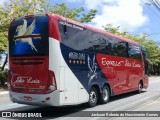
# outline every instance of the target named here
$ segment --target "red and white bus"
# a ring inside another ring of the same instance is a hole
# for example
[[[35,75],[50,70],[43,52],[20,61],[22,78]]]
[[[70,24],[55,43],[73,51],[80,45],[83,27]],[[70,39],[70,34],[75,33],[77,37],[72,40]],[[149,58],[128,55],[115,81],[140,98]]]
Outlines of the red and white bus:
[[[44,105],[57,106],[81,104],[87,102],[90,107],[92,107],[96,105],[98,101],[102,103],[107,103],[110,96],[113,96],[133,91],[137,91],[141,92],[143,88],[148,88],[148,80],[147,73],[148,69],[147,60],[147,55],[145,49],[140,44],[122,37],[83,24],[54,14],[47,14],[45,15],[34,15],[26,16],[13,20],[10,25],[9,32],[9,81],[8,79],[9,92],[11,101],[18,103],[34,105]]]

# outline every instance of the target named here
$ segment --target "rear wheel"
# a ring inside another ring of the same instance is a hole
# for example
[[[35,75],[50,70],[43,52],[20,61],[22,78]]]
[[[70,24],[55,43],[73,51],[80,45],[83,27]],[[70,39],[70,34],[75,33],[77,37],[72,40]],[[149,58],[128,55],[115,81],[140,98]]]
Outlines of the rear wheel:
[[[88,105],[89,107],[93,107],[96,106],[98,98],[98,94],[96,88],[92,87],[89,94],[89,98]]]
[[[104,86],[102,90],[101,99],[100,103],[101,102],[103,104],[107,103],[109,100],[110,94],[108,86]]]
[[[138,93],[141,93],[143,88],[142,82],[139,82],[138,89]]]

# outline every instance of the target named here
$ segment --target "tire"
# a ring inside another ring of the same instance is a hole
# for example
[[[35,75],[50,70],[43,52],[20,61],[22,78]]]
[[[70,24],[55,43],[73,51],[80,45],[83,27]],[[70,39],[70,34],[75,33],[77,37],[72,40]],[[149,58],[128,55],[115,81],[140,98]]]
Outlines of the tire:
[[[139,81],[138,90],[137,92],[139,93],[142,93],[143,86],[141,81],[140,83]]]
[[[96,88],[92,87],[89,94],[89,98],[88,105],[89,107],[93,107],[96,106],[98,98],[98,94]]]
[[[102,90],[101,99],[100,98],[100,103],[104,104],[108,102],[110,97],[110,92],[108,86],[104,86]]]

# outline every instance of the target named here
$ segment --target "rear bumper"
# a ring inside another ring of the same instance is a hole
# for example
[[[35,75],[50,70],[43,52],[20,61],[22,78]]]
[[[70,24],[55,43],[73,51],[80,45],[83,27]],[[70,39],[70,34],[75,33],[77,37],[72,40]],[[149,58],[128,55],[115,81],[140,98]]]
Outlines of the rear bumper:
[[[9,92],[10,96],[10,100],[13,102],[23,104],[33,105],[42,106],[58,106],[60,105],[59,100],[60,102],[59,97],[59,91],[55,91],[51,93],[47,94],[28,94],[18,93],[10,91]],[[26,97],[28,98],[32,98],[28,100],[27,98],[27,100],[25,99]]]

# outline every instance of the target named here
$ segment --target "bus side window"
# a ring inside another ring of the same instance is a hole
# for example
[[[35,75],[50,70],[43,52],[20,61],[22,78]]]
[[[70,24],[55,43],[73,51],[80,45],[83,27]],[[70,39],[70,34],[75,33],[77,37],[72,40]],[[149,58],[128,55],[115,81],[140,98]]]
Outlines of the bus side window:
[[[142,49],[142,54],[144,59],[148,58],[146,50],[143,48]]]
[[[103,41],[100,45],[100,49],[101,53],[109,55],[115,55],[113,45],[114,47],[115,41],[116,43],[115,39],[108,36],[103,36]]]
[[[63,44],[72,49],[77,50],[81,50],[85,48],[83,47],[85,47],[89,44],[85,44],[86,36],[86,29],[81,30],[73,28],[73,27],[61,24],[59,24],[59,28],[61,39]],[[72,25],[72,23],[68,23],[68,25]]]
[[[106,43],[101,43],[100,46],[100,52],[104,54],[108,54],[111,55],[111,43],[109,43],[109,41],[104,42]]]
[[[99,33],[91,32],[89,35],[89,39],[88,37],[89,40],[93,51],[90,52],[93,52],[98,53],[99,51]]]
[[[149,65],[151,65],[148,59],[148,56],[146,51],[142,46],[142,54],[144,62],[145,72],[146,75],[148,75],[149,71],[150,68],[148,67],[152,67]]]
[[[127,57],[127,46],[126,42],[118,40],[119,39],[113,39],[114,41],[113,42],[112,49],[113,55],[123,57]]]
[[[142,62],[141,54],[140,49],[140,47],[138,46],[136,46],[132,44],[128,43],[129,47],[128,45],[128,52],[129,58],[136,59]]]
[[[118,42],[118,44],[116,46],[116,50],[118,51],[116,51],[118,56],[125,57],[127,57],[127,46],[126,42],[122,41]]]
[[[128,53],[127,55],[127,43],[123,41],[116,39],[108,36],[104,36],[103,34],[103,38],[101,38],[100,48],[99,49],[101,53],[109,55],[119,56],[123,57],[127,57]]]

